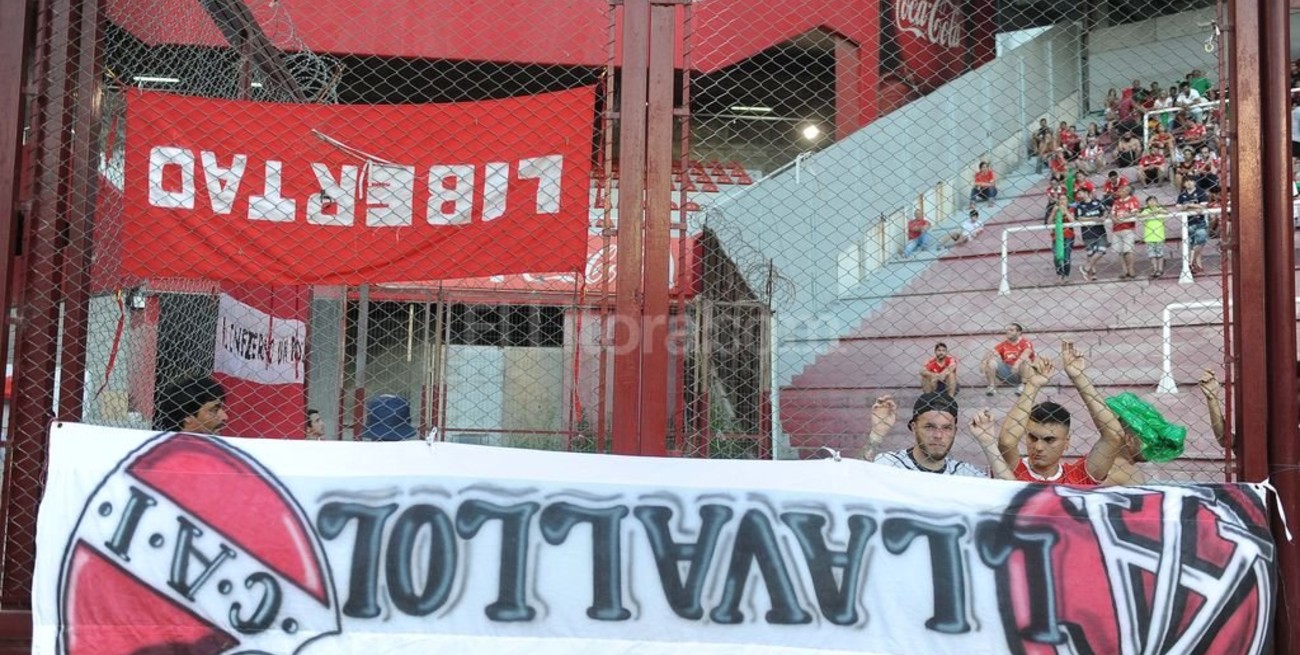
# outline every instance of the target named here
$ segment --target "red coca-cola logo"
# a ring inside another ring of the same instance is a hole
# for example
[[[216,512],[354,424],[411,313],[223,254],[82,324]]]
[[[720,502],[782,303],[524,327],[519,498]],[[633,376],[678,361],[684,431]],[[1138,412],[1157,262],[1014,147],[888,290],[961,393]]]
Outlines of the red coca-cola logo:
[[[895,26],[900,34],[910,34],[947,49],[955,49],[961,47],[963,40],[962,13],[954,0],[898,0],[895,6]]]

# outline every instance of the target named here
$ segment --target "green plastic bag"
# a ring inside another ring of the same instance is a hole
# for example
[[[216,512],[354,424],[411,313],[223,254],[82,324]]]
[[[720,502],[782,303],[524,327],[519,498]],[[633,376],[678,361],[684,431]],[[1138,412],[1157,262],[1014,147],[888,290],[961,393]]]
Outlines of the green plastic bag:
[[[1150,462],[1165,462],[1175,459],[1183,453],[1187,431],[1186,427],[1169,423],[1154,406],[1129,391],[1106,399],[1106,404],[1123,424],[1135,435],[1142,444],[1142,452]]]

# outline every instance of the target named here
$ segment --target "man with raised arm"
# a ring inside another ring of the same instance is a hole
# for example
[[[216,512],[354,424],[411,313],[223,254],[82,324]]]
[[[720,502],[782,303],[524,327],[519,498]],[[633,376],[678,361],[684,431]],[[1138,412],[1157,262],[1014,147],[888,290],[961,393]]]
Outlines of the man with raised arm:
[[[915,471],[976,477],[989,477],[985,471],[971,464],[949,458],[948,454],[953,444],[958,427],[958,405],[955,399],[944,393],[922,393],[914,403],[913,415],[907,426],[914,436],[915,443],[912,447],[875,455],[875,449],[881,444],[897,419],[897,402],[889,395],[878,397],[871,407],[871,426],[867,442],[861,454],[861,458],[883,465]],[[992,438],[979,435],[980,431],[992,435],[993,420],[984,409],[971,422],[972,431],[981,442]]]
[[[1087,456],[1073,461],[1062,461],[1071,438],[1071,415],[1063,406],[1051,401],[1035,403],[1038,392],[1047,384],[1056,369],[1049,357],[1037,357],[1031,365],[1029,375],[1024,381],[1024,389],[1005,421],[999,437],[999,447],[1002,458],[1018,481],[1094,486],[1106,479],[1124,443],[1122,427],[1093,386],[1086,372],[1086,361],[1070,342],[1062,342],[1062,365],[1086,404],[1101,435]],[[1019,446],[1023,440],[1027,455],[1022,458],[1019,453]]]

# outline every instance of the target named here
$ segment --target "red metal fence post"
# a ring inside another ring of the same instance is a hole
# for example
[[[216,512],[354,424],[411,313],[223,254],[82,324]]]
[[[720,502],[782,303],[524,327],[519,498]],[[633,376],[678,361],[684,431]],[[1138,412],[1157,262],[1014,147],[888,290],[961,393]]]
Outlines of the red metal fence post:
[[[617,228],[617,265],[614,348],[612,451],[617,454],[637,454],[640,450],[641,357],[645,336],[640,331],[643,299],[641,274],[643,263],[642,238],[645,204],[647,96],[650,23],[649,0],[627,0],[623,5],[623,30],[619,120],[620,125],[618,155],[620,175]]]
[[[1292,216],[1290,140],[1279,138],[1290,129],[1290,13],[1288,3],[1262,0],[1263,31],[1259,72],[1261,79],[1261,126],[1264,136],[1259,158],[1263,165],[1261,179],[1265,211],[1259,218],[1264,223],[1265,241],[1264,263],[1267,281],[1265,315],[1268,332],[1267,341],[1250,343],[1268,354],[1268,442],[1269,476],[1278,492],[1278,502],[1294,517],[1300,510],[1300,479],[1296,467],[1300,462],[1300,449],[1297,445],[1296,371],[1293,364],[1297,357],[1296,330],[1294,231]],[[1286,528],[1275,514],[1273,531],[1277,542],[1280,587],[1274,639],[1280,653],[1300,653],[1300,546],[1284,538]]]
[[[0,181],[0,232],[0,353],[8,353],[10,321],[8,309],[12,302],[11,286],[13,278],[15,244],[17,239],[18,215],[20,193],[20,163],[22,159],[24,115],[28,100],[26,93],[28,55],[34,40],[33,30],[36,6],[34,0],[0,3],[0,117]],[[0,652],[6,652],[10,640],[30,639],[30,620],[27,615],[5,611],[0,607]],[[8,522],[9,501],[13,495],[7,485],[0,488],[0,521]]]

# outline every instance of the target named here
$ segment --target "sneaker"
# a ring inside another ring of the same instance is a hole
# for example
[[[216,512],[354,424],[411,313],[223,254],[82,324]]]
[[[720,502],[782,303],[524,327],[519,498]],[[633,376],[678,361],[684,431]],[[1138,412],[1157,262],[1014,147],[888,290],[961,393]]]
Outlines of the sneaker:
[[[985,396],[994,396],[996,392],[995,387],[990,386],[986,390],[985,394],[987,395]]]
[[[1024,390],[1024,386],[1023,384],[1019,384],[1016,389],[1017,394],[1022,394]]]

